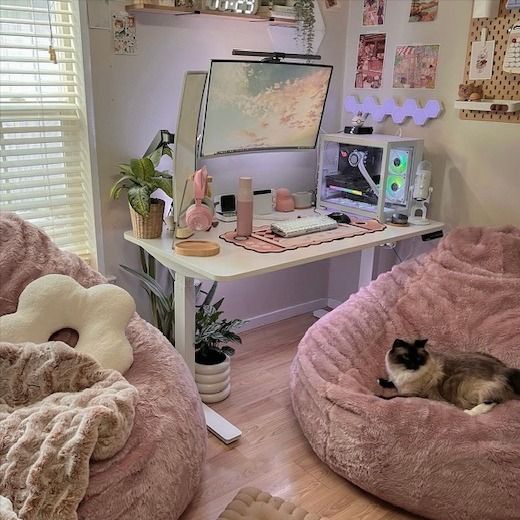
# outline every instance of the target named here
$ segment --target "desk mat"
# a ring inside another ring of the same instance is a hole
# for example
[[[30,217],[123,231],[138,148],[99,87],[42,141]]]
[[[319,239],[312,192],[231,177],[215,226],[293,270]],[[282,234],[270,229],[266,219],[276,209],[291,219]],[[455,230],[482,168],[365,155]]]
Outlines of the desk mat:
[[[231,231],[221,234],[220,238],[228,242],[252,251],[260,253],[274,253],[287,251],[356,236],[377,232],[386,229],[386,225],[382,224],[376,220],[369,220],[365,222],[356,221],[349,224],[339,224],[336,229],[290,238],[285,238],[277,235],[272,232],[269,225],[254,228],[252,235],[244,240],[236,240],[236,231]]]

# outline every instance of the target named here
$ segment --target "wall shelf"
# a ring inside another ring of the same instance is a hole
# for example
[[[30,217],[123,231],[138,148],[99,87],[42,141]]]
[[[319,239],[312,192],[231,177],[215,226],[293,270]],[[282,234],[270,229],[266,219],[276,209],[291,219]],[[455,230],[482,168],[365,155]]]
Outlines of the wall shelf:
[[[136,15],[142,13],[180,15],[199,15],[216,16],[252,22],[268,22],[272,25],[286,26],[291,27],[296,27],[297,22],[288,18],[277,17],[273,11],[272,15],[253,15],[219,11],[215,10],[196,10],[192,8],[178,7],[154,4],[143,2],[133,3],[124,7],[129,14]]]
[[[465,110],[487,112],[512,113],[520,112],[520,100],[485,99],[480,101],[455,101],[454,106],[456,109]]]
[[[138,2],[126,6],[125,8],[128,13],[133,14],[143,13],[162,14],[179,15],[194,14],[194,10],[192,8],[161,5],[143,2]]]

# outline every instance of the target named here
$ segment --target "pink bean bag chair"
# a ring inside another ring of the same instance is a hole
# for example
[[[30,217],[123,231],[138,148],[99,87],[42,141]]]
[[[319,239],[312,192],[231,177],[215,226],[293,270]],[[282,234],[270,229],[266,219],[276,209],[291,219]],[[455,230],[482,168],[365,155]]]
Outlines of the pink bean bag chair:
[[[126,334],[134,350],[133,366],[124,375],[138,390],[139,396],[133,430],[124,448],[111,459],[91,464],[89,488],[78,510],[79,520],[131,520],[135,519],[174,520],[180,516],[193,497],[199,484],[206,447],[206,428],[199,394],[187,367],[181,357],[159,331],[135,314],[127,327]],[[105,282],[104,278],[75,255],[61,251],[52,243],[46,234],[12,214],[0,214],[0,315],[15,312],[20,292],[28,283],[41,276],[52,273],[69,275],[86,287]],[[67,333],[57,339],[67,339]]]
[[[512,227],[496,228],[471,228],[456,230],[444,239],[434,251],[396,266],[312,326],[301,342],[291,370],[291,390],[294,411],[307,438],[317,455],[336,472],[363,489],[411,512],[436,520],[518,520],[520,516],[520,400],[510,401],[483,415],[473,418],[451,404],[415,398],[380,399],[383,390],[376,383],[377,378],[385,375],[384,357],[395,338],[428,338],[432,349],[451,349],[488,352],[512,367],[520,368],[520,229]]]

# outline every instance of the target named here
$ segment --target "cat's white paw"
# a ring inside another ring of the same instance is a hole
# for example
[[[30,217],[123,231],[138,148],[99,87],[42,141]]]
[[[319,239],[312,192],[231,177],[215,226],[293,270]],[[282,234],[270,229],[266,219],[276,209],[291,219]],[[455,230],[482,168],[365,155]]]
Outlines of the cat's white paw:
[[[469,415],[474,416],[475,416],[483,414],[488,412],[493,409],[496,405],[497,403],[491,402],[493,403],[482,403],[476,406],[471,409],[467,409],[463,411]]]

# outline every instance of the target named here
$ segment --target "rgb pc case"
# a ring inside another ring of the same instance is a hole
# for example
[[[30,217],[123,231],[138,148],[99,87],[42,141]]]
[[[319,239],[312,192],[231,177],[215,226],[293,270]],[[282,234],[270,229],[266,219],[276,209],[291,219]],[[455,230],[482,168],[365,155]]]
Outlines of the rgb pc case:
[[[384,222],[393,212],[409,214],[411,203],[410,187],[413,187],[415,173],[418,165],[422,159],[423,143],[421,139],[410,139],[393,136],[373,134],[367,135],[355,135],[339,133],[322,135],[320,145],[319,175],[318,184],[318,206],[374,218]]]

